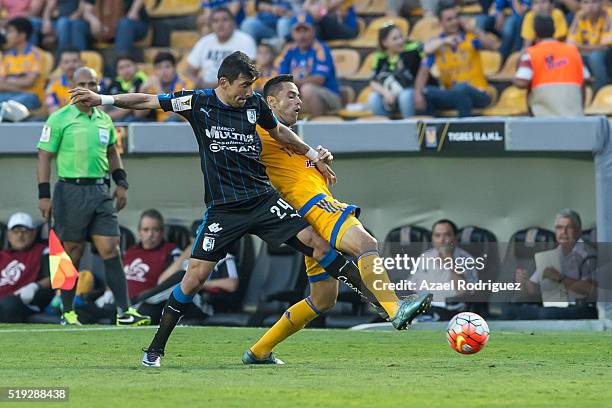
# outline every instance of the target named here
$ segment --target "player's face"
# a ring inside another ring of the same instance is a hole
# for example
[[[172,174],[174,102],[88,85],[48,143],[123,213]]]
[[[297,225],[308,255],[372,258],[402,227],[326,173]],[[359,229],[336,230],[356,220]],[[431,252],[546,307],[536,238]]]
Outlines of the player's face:
[[[162,83],[169,83],[175,78],[176,74],[176,67],[169,61],[162,61],[155,65],[155,75],[159,78]]]
[[[558,218],[555,224],[555,233],[556,239],[559,244],[563,246],[573,246],[579,238],[580,231],[570,218]]]
[[[434,248],[438,249],[445,248],[449,248],[455,245],[455,234],[450,224],[444,223],[440,223],[435,226],[432,232],[432,244]]]
[[[228,98],[228,102],[231,106],[238,107],[243,107],[248,99],[253,95],[253,84],[257,78],[247,78],[241,74],[237,79],[230,83],[226,78],[222,78],[221,85]]]
[[[272,109],[276,116],[280,117],[284,124],[288,126],[292,126],[297,122],[298,116],[302,106],[302,102],[300,98],[300,94],[297,86],[292,82],[284,82],[282,88],[277,95],[273,103],[274,107]]]
[[[121,59],[117,64],[117,73],[120,78],[125,81],[131,80],[136,73],[137,67],[135,63],[131,61],[126,59]]]
[[[161,243],[163,239],[163,228],[159,221],[153,218],[148,217],[144,217],[141,221],[139,228],[139,235],[143,248],[147,250],[153,249],[158,247]]]
[[[390,50],[396,53],[399,53],[403,51],[404,47],[405,40],[402,32],[399,28],[395,28],[390,31],[387,36],[383,41],[383,46],[384,44],[385,49]]]
[[[71,80],[76,69],[82,66],[82,62],[78,53],[63,53],[60,60],[60,64],[62,72]]]
[[[211,18],[211,24],[212,30],[217,36],[220,40],[224,41],[228,39],[233,33],[235,27],[235,23],[233,18],[225,12],[221,11],[213,14]]]
[[[459,32],[460,28],[460,22],[458,10],[455,8],[451,8],[453,9],[448,9],[443,11],[441,15],[441,24],[443,29],[446,34],[455,34]]]
[[[8,231],[8,240],[11,246],[14,250],[21,251],[26,249],[30,247],[34,242],[36,233],[35,234],[35,230],[31,230],[21,226],[17,226]]]
[[[314,31],[312,27],[304,25],[296,26],[292,31],[292,38],[299,48],[308,48],[313,45],[314,39]]]
[[[77,87],[86,88],[94,92],[99,92],[99,82],[96,74],[95,74],[90,71],[84,71],[77,76],[74,80]]]

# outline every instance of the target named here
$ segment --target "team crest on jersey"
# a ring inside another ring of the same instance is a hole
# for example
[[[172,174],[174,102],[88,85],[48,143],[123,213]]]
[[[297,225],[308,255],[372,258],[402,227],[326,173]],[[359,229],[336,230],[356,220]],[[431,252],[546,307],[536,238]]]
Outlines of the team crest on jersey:
[[[203,243],[202,247],[204,251],[209,252],[213,250],[214,248],[215,242],[215,238],[211,237],[204,237]]]
[[[247,109],[247,117],[248,121],[252,124],[255,124],[257,120],[257,114],[256,109]]]

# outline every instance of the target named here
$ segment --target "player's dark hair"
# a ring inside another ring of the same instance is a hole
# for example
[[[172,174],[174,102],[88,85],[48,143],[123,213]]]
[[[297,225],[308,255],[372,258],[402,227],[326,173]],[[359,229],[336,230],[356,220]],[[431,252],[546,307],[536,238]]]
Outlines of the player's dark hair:
[[[176,59],[174,55],[172,53],[168,52],[160,52],[155,56],[154,61],[154,65],[156,65],[162,62],[166,61],[170,62],[173,66],[176,66]]]
[[[17,17],[8,21],[6,25],[12,27],[19,33],[26,33],[26,40],[30,41],[33,31],[33,27],[31,22],[27,18],[23,17]]]
[[[134,56],[130,54],[126,53],[125,53],[117,56],[115,60],[115,67],[117,67],[118,63],[123,60],[128,60],[135,64],[137,63],[137,62]]]
[[[268,96],[275,96],[281,89],[283,83],[291,82],[292,84],[294,80],[293,75],[287,74],[276,76],[266,82],[263,88],[263,94],[265,99]]]
[[[138,229],[142,228],[141,227],[142,220],[145,218],[151,218],[157,220],[162,228],[163,228],[164,224],[164,219],[162,215],[158,210],[154,209],[150,209],[143,211],[143,212],[140,217],[138,225]]]
[[[212,17],[211,18],[216,14],[221,12],[222,13],[226,13],[229,17],[235,21],[235,16],[234,16],[229,8],[225,6],[220,6],[213,8],[213,9],[210,15]]]
[[[453,233],[456,237],[458,233],[458,228],[456,224],[452,221],[448,219],[441,219],[437,221],[432,225],[432,232],[438,224],[446,224],[450,225],[450,226],[453,231]]]
[[[398,26],[394,24],[389,24],[380,28],[378,34],[378,46],[381,51],[385,50],[383,43],[389,35],[394,29],[398,29]]]
[[[443,0],[439,2],[437,14],[438,18],[441,18],[443,12],[450,9],[454,9],[458,6],[457,5],[454,0]]]
[[[67,46],[68,47],[64,47],[59,51],[60,59],[65,54],[78,54],[80,58],[81,54],[81,51],[75,47]]]
[[[534,20],[533,24],[535,33],[536,34],[536,38],[540,39],[551,38],[554,36],[555,28],[553,19],[549,16],[541,15],[537,15]]]
[[[237,79],[242,74],[245,78],[254,79],[259,76],[259,72],[255,64],[244,52],[236,51],[225,58],[222,62],[218,72],[217,78],[225,77],[231,83]]]

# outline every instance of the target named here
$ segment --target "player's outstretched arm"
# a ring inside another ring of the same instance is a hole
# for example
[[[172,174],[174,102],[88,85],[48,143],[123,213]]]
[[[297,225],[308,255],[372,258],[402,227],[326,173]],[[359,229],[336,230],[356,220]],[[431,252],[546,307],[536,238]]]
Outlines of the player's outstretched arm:
[[[107,95],[100,95],[88,89],[82,88],[70,89],[72,103],[81,103],[87,106],[92,107],[106,104],[121,108],[141,110],[148,109],[161,109],[157,95],[153,95],[140,93],[131,93],[115,95],[111,96]]]

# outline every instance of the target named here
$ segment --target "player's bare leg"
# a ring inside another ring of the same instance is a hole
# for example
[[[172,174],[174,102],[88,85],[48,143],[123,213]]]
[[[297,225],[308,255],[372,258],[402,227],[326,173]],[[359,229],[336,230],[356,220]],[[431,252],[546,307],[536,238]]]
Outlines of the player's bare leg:
[[[264,335],[257,343],[244,353],[242,360],[244,364],[284,364],[283,361],[275,357],[272,351],[275,346],[290,336],[302,329],[311,321],[323,313],[329,310],[335,305],[338,292],[338,280],[328,277],[326,280],[310,283],[310,296],[287,309],[283,315]]]
[[[377,240],[360,225],[354,225],[345,232],[337,248],[344,253],[358,258],[358,265],[361,277],[368,290],[374,294],[382,306],[387,312],[394,327],[400,330],[405,329],[417,315],[425,312],[429,309],[432,296],[428,294],[420,296],[413,300],[399,300],[396,294],[388,285],[390,281],[387,273],[381,265]],[[375,288],[375,284],[378,280],[378,289]]]
[[[159,367],[167,341],[173,330],[192,302],[193,298],[201,289],[213,270],[216,262],[204,261],[191,258],[189,262],[189,266],[180,284],[175,287],[163,310],[159,327],[150,346],[145,351],[142,364],[149,367]]]

